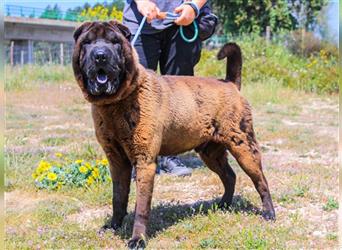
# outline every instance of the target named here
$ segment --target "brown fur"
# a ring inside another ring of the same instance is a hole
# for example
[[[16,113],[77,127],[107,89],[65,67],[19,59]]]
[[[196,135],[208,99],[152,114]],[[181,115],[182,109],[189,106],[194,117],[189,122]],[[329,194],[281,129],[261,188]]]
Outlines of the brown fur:
[[[225,80],[229,82],[234,82],[237,86],[240,91],[241,87],[241,77],[242,61],[242,57],[240,48],[237,44],[233,43],[226,43],[220,50],[217,55],[217,59],[220,60],[227,58],[227,65],[226,76]]]
[[[122,24],[112,22],[110,23],[88,23],[83,26],[76,39],[75,52],[73,58],[73,65],[76,78],[86,99],[91,103],[96,136],[108,157],[113,184],[113,217],[111,226],[115,228],[120,226],[126,213],[131,178],[132,166],[136,166],[136,173],[137,197],[133,236],[128,246],[133,247],[143,245],[142,236],[146,234],[146,228],[149,216],[156,165],[156,159],[158,155],[174,155],[195,149],[209,168],[219,175],[226,190],[219,205],[231,205],[236,177],[227,160],[227,149],[235,157],[239,164],[252,180],[263,201],[264,218],[269,219],[274,219],[275,215],[266,179],[263,174],[262,170],[260,150],[253,130],[251,108],[247,101],[242,96],[233,82],[224,82],[211,78],[207,78],[183,76],[158,76],[153,72],[145,69],[138,63],[138,59],[134,50],[124,36],[120,34],[120,41],[123,47],[127,65],[127,76],[118,93],[113,96],[101,97],[94,97],[89,95],[84,88],[78,63],[80,55],[82,40],[89,36],[93,39],[103,35],[99,30],[108,28],[122,33]]]

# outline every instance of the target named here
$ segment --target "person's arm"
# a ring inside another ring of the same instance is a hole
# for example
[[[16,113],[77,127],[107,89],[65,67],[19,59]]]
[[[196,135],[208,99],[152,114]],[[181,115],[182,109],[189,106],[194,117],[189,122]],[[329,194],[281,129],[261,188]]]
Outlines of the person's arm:
[[[174,22],[178,25],[186,26],[191,24],[195,19],[196,17],[196,13],[193,7],[191,7],[191,5],[186,4],[182,4],[182,5],[176,8],[175,11],[176,13],[180,13],[182,15]],[[191,2],[194,2],[197,6],[199,10],[204,6],[207,1],[208,0],[194,0]]]
[[[158,16],[160,11],[154,2],[147,0],[134,0],[137,5],[138,10],[142,15],[147,17],[147,21],[150,22]]]

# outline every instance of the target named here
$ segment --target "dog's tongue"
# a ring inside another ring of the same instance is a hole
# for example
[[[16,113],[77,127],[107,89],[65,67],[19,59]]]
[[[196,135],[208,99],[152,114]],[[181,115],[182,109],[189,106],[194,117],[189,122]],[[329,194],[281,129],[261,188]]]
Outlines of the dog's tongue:
[[[96,78],[99,83],[103,84],[107,82],[108,78],[106,74],[97,74],[97,78]]]

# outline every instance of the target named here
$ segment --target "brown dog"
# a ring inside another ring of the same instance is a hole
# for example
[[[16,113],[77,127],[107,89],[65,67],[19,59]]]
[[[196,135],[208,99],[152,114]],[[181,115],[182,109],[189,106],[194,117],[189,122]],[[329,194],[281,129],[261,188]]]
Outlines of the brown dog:
[[[133,235],[128,244],[129,248],[143,247],[150,211],[157,155],[174,155],[195,149],[209,168],[219,175],[225,189],[220,205],[230,205],[233,197],[236,177],[227,160],[227,150],[235,157],[239,164],[252,180],[261,197],[263,205],[263,215],[265,219],[275,219],[275,214],[267,182],[262,170],[261,155],[253,130],[251,109],[248,103],[239,93],[242,62],[240,48],[235,44],[226,44],[219,53],[218,59],[229,58],[227,68],[229,72],[225,81],[208,78],[181,76],[157,76],[154,72],[146,70],[139,64],[135,51],[129,43],[130,33],[126,27],[115,21],[108,22],[86,22],[75,31],[75,48],[73,56],[73,68],[76,79],[85,97],[92,105],[92,112],[97,138],[103,148],[110,163],[110,168],[113,185],[113,216],[111,225],[114,229],[120,226],[126,213],[130,187],[132,167],[136,168],[137,195]]]

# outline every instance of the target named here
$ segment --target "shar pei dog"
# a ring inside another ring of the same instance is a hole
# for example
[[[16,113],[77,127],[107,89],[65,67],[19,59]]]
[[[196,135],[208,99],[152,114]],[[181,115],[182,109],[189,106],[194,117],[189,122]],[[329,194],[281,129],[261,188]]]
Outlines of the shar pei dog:
[[[233,43],[227,44],[219,51],[218,59],[227,58],[227,76],[225,80],[187,76],[159,76],[154,72],[146,69],[139,63],[137,55],[130,43],[131,35],[127,27],[115,21],[107,22],[85,22],[74,33],[75,45],[72,62],[75,78],[84,95],[85,99],[91,103],[92,116],[98,141],[101,145],[109,161],[113,188],[113,214],[110,226],[115,229],[121,226],[124,217],[127,213],[127,206],[130,189],[132,168],[136,169],[136,201],[133,234],[128,244],[129,248],[145,247],[146,230],[149,218],[156,166],[157,155],[175,155],[194,149],[208,167],[218,175],[222,182],[225,190],[219,206],[229,206],[232,202],[236,179],[236,175],[227,160],[227,150],[231,153],[244,171],[252,180],[261,198],[263,207],[262,216],[268,220],[275,220],[275,214],[268,185],[262,169],[261,154],[253,129],[251,107],[240,93],[242,58],[239,46]]]

